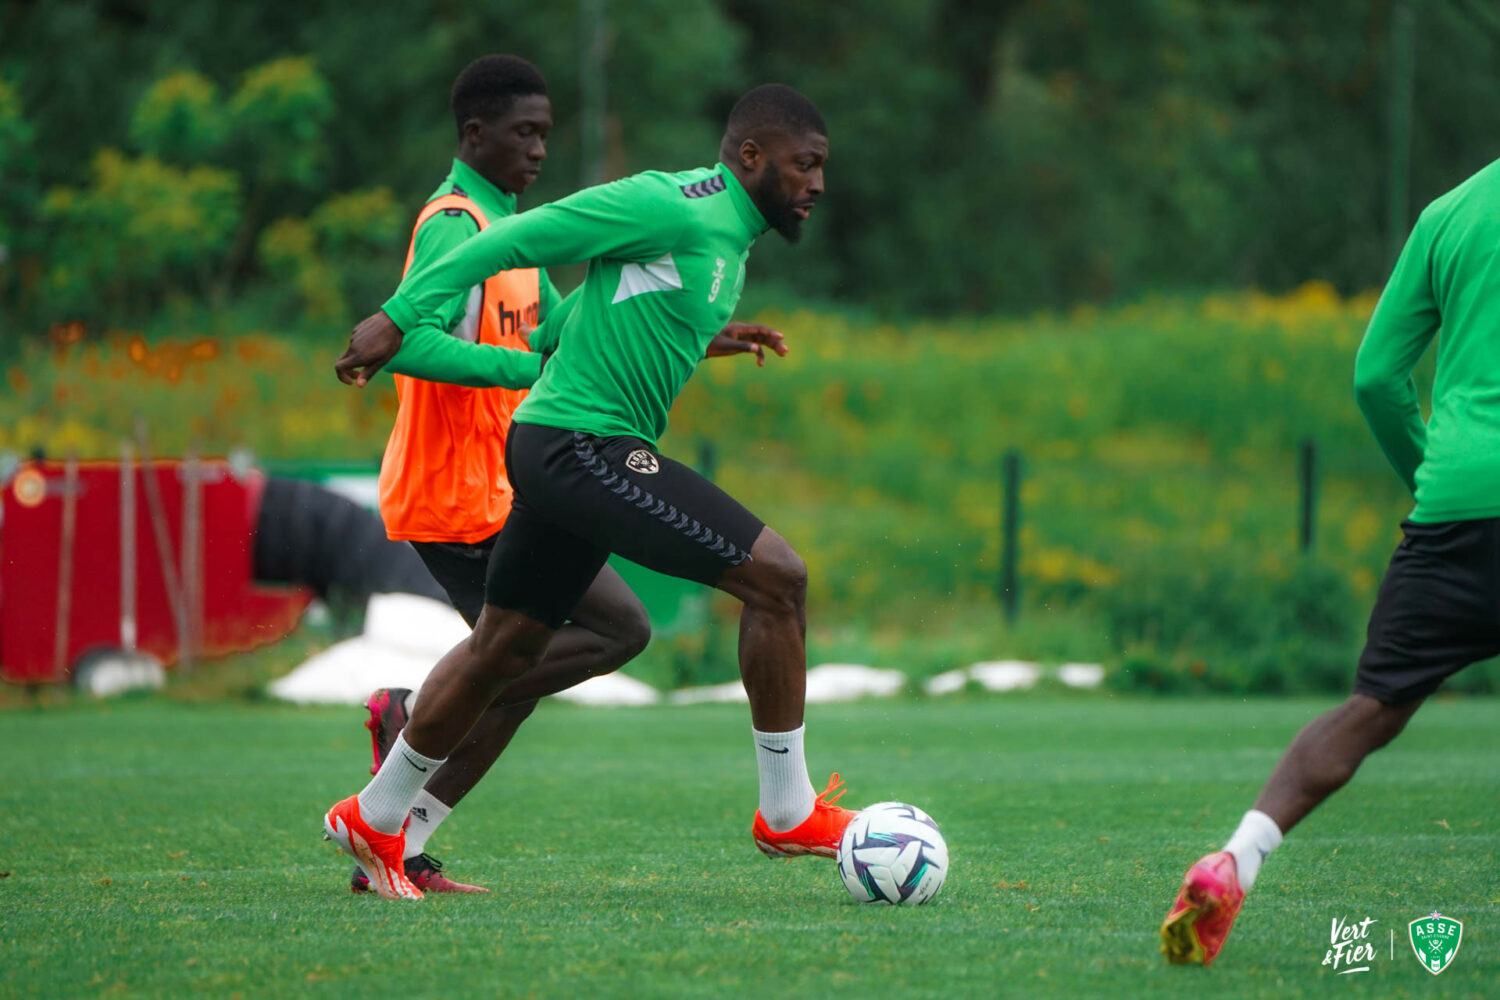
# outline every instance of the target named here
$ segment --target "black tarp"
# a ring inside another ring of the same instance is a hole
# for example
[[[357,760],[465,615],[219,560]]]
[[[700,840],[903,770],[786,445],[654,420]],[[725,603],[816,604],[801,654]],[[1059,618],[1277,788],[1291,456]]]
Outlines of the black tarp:
[[[332,606],[361,609],[372,593],[411,593],[449,603],[446,595],[409,544],[388,539],[379,518],[351,500],[303,479],[268,478],[258,518],[254,550],[256,579],[263,582],[306,584]]]

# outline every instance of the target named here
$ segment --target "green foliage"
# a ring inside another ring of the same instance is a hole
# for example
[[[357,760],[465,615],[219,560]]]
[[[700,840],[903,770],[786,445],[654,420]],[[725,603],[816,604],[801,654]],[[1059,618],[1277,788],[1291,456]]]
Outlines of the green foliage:
[[[751,262],[756,286],[907,315],[971,314],[1135,299],[1148,290],[1248,286],[1285,290],[1317,277],[1346,292],[1380,283],[1388,265],[1391,145],[1393,4],[1338,0],[1315,4],[1156,0],[1121,5],[1070,0],[977,4],[940,0],[811,8],[800,0],[643,0],[628,4],[375,4],[352,18],[337,4],[206,2],[185,10],[159,5],[64,3],[24,5],[6,18],[3,72],[17,87],[35,127],[39,173],[50,184],[80,185],[97,147],[138,148],[174,163],[228,166],[243,178],[246,227],[228,266],[236,291],[248,292],[259,270],[253,252],[260,229],[278,217],[302,215],[337,192],[387,186],[408,214],[439,178],[455,138],[445,98],[462,65],[489,48],[531,57],[547,75],[556,118],[547,168],[526,206],[569,194],[585,175],[585,68],[602,37],[604,169],[608,179],[647,168],[679,168],[712,160],[728,107],[747,85],[774,80],[795,84],[820,104],[832,132],[827,194],[800,248],[764,239]],[[1500,23],[1475,2],[1412,3],[1415,57],[1408,215],[1493,158],[1485,137],[1500,132],[1500,104],[1487,99],[1500,83]],[[231,97],[217,115],[213,88]],[[36,326],[67,317],[41,312]],[[202,76],[184,70],[187,53]]]
[[[335,111],[334,95],[327,81],[318,74],[310,57],[283,57],[248,70],[228,107],[242,167],[255,184],[274,189],[314,190],[323,179],[322,167],[328,151],[324,129]]]
[[[23,118],[20,100],[13,85],[0,78],[0,131],[6,142],[0,145],[0,152],[5,158],[0,160],[0,168],[11,169],[18,154],[30,144],[33,131]]]
[[[350,302],[379,303],[400,275],[390,262],[390,248],[397,243],[405,218],[389,189],[379,188],[336,195],[323,202],[307,219],[281,218],[263,231],[259,241],[259,259],[284,296],[290,292],[304,318],[313,323],[338,324],[349,318]]]
[[[818,658],[854,658],[931,673],[979,659],[1081,660],[1127,668],[1127,685],[1176,690],[1295,691],[1344,689],[1353,667],[1364,617],[1411,501],[1368,435],[1351,397],[1352,358],[1372,300],[1344,300],[1313,284],[1286,298],[1247,293],[1196,300],[1154,299],[1122,308],[1006,321],[921,323],[900,330],[845,312],[768,312],[755,317],[786,332],[792,353],[759,369],[745,358],[707,360],[674,407],[663,450],[692,462],[706,440],[717,447],[716,480],[791,542],[810,566],[809,640]],[[159,450],[248,448],[270,459],[376,458],[385,444],[393,399],[388,379],[355,393],[328,375],[344,339],[314,324],[340,280],[319,248],[338,235],[333,220],[378,210],[380,195],[270,226],[259,248],[273,279],[297,295],[278,330],[304,321],[316,333],[301,341],[263,335],[221,336],[195,354],[191,341],[118,337],[63,351],[31,344],[10,373],[12,395],[0,395],[0,450],[113,455],[121,415],[140,412],[154,429]],[[1000,458],[1011,447],[1022,452],[1020,558],[1022,613],[1015,627],[1000,625],[995,590],[1000,568]],[[661,649],[655,675],[679,676],[690,661],[726,675],[734,664],[734,608],[719,608],[716,634]],[[1313,556],[1298,551],[1298,447],[1309,435],[1318,442],[1319,498]],[[222,333],[257,329],[265,313],[241,316]]]
[[[713,106],[721,95],[733,94],[748,82],[740,61],[746,41],[743,30],[724,14],[719,4],[709,0],[639,0],[630,4],[601,4],[607,11],[608,42],[606,72],[608,112],[618,124],[609,140],[605,179],[645,169],[680,169],[715,162],[723,127]],[[577,110],[562,109],[571,117]]]
[[[118,454],[118,440],[131,434],[135,417],[145,420],[158,454],[178,454],[195,445],[220,454],[239,444],[262,456],[302,458],[333,454],[349,459],[367,458],[375,465],[388,437],[395,400],[389,382],[372,393],[349,393],[330,375],[342,343],[302,344],[260,333],[220,338],[153,338],[116,330],[76,345],[24,342],[17,362],[5,373],[8,391],[0,395],[0,451],[28,452],[39,447],[51,454],[109,457]],[[296,235],[286,241],[295,253]]]
[[[130,136],[132,143],[146,154],[177,164],[191,164],[214,159],[221,150],[227,135],[228,125],[213,82],[197,73],[184,71],[168,75],[152,84],[138,103],[131,121]]]
[[[323,169],[331,153],[326,128],[334,108],[332,91],[308,58],[282,58],[252,68],[225,106],[218,100],[216,83],[199,73],[178,71],[159,78],[146,89],[131,115],[130,138],[140,157],[107,147],[94,154],[92,176],[83,184],[53,186],[40,207],[40,236],[33,243],[45,252],[29,261],[43,275],[41,317],[54,322],[109,316],[114,323],[141,318],[169,303],[181,309],[189,298],[208,298],[219,305],[252,274],[269,278],[287,318],[340,326],[350,319],[351,301],[364,305],[382,300],[398,273],[395,261],[405,214],[389,187],[378,187],[332,194],[313,202],[309,196],[322,188]],[[12,91],[0,85],[0,167],[23,163],[29,134]],[[0,195],[0,242],[22,210],[5,211],[26,191],[20,177]],[[307,219],[286,215],[267,229],[266,215],[312,207]]]
[[[312,322],[336,322],[344,316],[347,304],[341,292],[334,268],[318,251],[315,229],[307,220],[295,218],[281,218],[263,230],[259,239],[259,255],[263,266],[284,295],[294,298],[304,315]]]
[[[795,544],[810,565],[811,614],[905,628],[949,617],[945,609],[991,607],[1000,564],[1000,456],[1013,447],[1024,456],[1020,545],[1024,623],[1084,619],[1078,630],[1096,640],[1088,649],[1065,648],[1056,635],[1022,655],[1019,635],[992,635],[984,641],[995,655],[1093,659],[1130,666],[1134,683],[1165,688],[1306,691],[1344,688],[1354,665],[1363,618],[1410,501],[1370,440],[1350,396],[1351,359],[1372,300],[1345,302],[1314,284],[1284,298],[1225,296],[1196,301],[1153,300],[1121,309],[1002,323],[918,324],[899,330],[843,313],[770,313],[759,318],[787,332],[792,353],[772,368],[707,362],[678,402],[664,446],[681,454],[702,437],[719,447],[718,481]],[[1317,441],[1320,476],[1316,558],[1297,553],[1297,447],[1309,435]]]
[[[186,169],[169,165],[151,156],[133,158],[110,148],[94,156],[92,182],[85,188],[57,187],[48,192],[42,206],[42,219],[52,227],[52,264],[47,277],[47,292],[58,315],[76,319],[106,314],[112,305],[122,304],[140,309],[172,293],[206,294],[217,269],[228,257],[240,216],[240,180],[221,168],[199,166]]]
[[[1259,572],[1240,558],[1228,563],[1180,545],[1166,545],[1143,550],[1118,566],[1123,585],[1097,589],[1091,603],[1123,666],[1113,681],[1124,688],[1177,692],[1305,693],[1346,688],[1359,648],[1361,611],[1342,574],[1329,564],[1311,559],[1291,564],[1282,574]]]
[[[391,189],[383,187],[337,194],[329,198],[314,211],[310,220],[325,251],[336,256],[369,252],[382,249],[401,236],[407,214],[397,202]]]
[[[0,77],[0,177],[4,177],[7,187],[33,172],[34,168],[32,147],[35,131],[32,125],[25,119],[19,95],[14,87]]]
[[[398,282],[411,218],[408,210],[398,203],[391,189],[382,187],[348,192],[332,196],[315,209],[309,220],[317,234],[320,251],[333,268],[340,291],[347,305],[341,318],[346,321],[374,310],[389,296]]]
[[[36,186],[36,163],[33,145],[35,130],[25,118],[18,91],[0,75],[0,305],[9,299],[19,300],[30,291],[14,278],[18,269],[13,264],[34,240],[27,231],[35,210]]]

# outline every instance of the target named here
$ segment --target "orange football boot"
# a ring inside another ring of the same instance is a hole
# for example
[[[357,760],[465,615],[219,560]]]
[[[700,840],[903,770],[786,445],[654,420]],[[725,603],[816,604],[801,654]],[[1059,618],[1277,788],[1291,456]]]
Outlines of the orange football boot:
[[[1162,952],[1171,964],[1201,963],[1207,967],[1218,955],[1242,906],[1244,893],[1239,884],[1235,859],[1226,850],[1203,857],[1189,869],[1173,907],[1161,926]]]
[[[366,824],[360,815],[357,794],[339,802],[329,809],[324,819],[325,839],[334,841],[344,853],[354,858],[367,877],[371,886],[384,898],[421,900],[424,895],[407,876],[403,862],[405,847],[405,830],[393,835],[379,832]]]
[[[839,842],[855,812],[834,805],[844,793],[843,783],[837,773],[832,773],[827,789],[815,799],[812,813],[799,825],[790,830],[782,832],[772,832],[758,809],[752,825],[752,835],[758,848],[769,857],[789,857],[807,855],[817,855],[831,858],[836,857]]]

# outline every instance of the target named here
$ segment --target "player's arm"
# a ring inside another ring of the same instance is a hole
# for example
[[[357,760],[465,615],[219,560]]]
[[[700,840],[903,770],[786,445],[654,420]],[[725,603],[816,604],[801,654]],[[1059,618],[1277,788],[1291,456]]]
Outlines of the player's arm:
[[[549,275],[545,269],[539,269],[538,273],[539,283],[539,321],[545,321],[564,298],[551,281]]]
[[[1423,458],[1426,436],[1412,371],[1442,322],[1432,287],[1430,228],[1425,214],[1418,221],[1377,304],[1356,357],[1354,385],[1357,403],[1383,452],[1410,491],[1416,492],[1415,473]]]
[[[341,382],[363,386],[374,373],[388,365],[392,372],[431,381],[440,381],[475,387],[529,388],[539,376],[542,359],[527,352],[476,343],[450,335],[452,330],[465,318],[470,292],[466,288],[440,304],[432,318],[405,335],[380,312],[356,326],[347,349],[334,365]],[[435,260],[474,237],[479,232],[477,224],[467,213],[440,213],[427,220],[417,231],[413,252],[413,269]]]
[[[399,329],[408,330],[430,320],[445,300],[496,272],[525,267],[545,267],[580,262],[602,257],[642,261],[654,260],[676,245],[687,203],[677,188],[643,175],[580,191],[564,199],[499,221],[433,263],[411,270],[383,309]]]
[[[554,353],[558,347],[563,327],[581,299],[582,285],[556,303],[545,314],[543,322],[528,335],[528,343],[532,351],[544,356]]]
[[[431,381],[440,381],[475,387],[529,388],[539,377],[547,356],[555,351],[561,326],[578,301],[578,291],[564,300],[543,270],[539,275],[539,312],[543,321],[526,335],[530,351],[522,351],[474,343],[438,333],[431,325],[424,323],[406,334],[399,350],[390,363],[392,371]]]
[[[393,372],[424,380],[476,387],[528,388],[539,378],[544,359],[542,354],[491,345],[473,343],[453,336],[427,322],[406,333],[388,367]]]

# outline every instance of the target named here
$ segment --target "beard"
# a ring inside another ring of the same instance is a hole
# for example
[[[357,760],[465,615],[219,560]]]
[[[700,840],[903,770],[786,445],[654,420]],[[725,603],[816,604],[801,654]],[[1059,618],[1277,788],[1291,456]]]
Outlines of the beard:
[[[767,160],[766,167],[754,192],[754,199],[769,225],[790,243],[796,244],[801,238],[802,219],[794,214],[791,202],[786,200],[782,189],[781,174],[774,162]]]

